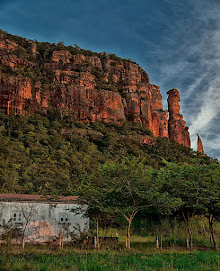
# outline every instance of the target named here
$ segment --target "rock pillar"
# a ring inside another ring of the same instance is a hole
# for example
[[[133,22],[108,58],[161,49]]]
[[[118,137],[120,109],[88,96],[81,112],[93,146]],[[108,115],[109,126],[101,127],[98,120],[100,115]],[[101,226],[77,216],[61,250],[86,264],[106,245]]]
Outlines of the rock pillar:
[[[203,155],[204,155],[204,153],[203,144],[201,139],[199,135],[197,134],[198,139],[197,140],[197,152]]]
[[[167,92],[168,96],[168,108],[169,116],[168,125],[168,129],[169,137],[175,140],[177,143],[182,144],[187,147],[191,146],[190,136],[188,131],[188,127],[185,126],[186,122],[183,120],[183,116],[180,113],[180,104],[179,106],[180,98],[179,91],[176,89],[172,89]]]

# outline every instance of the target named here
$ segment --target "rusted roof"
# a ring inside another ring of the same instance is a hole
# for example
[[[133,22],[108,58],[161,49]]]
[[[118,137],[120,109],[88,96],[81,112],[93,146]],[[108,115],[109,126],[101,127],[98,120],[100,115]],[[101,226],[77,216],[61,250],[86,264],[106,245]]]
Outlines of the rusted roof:
[[[49,195],[45,196],[41,195],[21,194],[14,194],[4,193],[0,193],[0,200],[17,201],[47,201],[64,202],[68,202],[77,201],[79,197],[77,196],[65,196],[53,197]]]

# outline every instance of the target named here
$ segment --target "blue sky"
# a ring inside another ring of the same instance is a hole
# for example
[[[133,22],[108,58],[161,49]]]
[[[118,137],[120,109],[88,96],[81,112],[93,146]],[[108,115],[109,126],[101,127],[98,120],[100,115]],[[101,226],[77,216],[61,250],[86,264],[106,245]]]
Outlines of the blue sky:
[[[68,0],[58,1],[40,0],[36,1],[24,0],[0,0],[0,28],[12,34],[16,34],[27,38],[42,41],[56,42],[63,41],[67,45],[76,44],[83,48],[100,52],[104,51],[114,53],[121,57],[130,58],[137,62],[148,72],[151,82],[160,86],[164,102],[164,108],[166,108],[167,91],[172,88],[176,88],[180,91],[181,99],[181,112],[190,128],[192,147],[196,150],[196,134],[199,133],[203,141],[205,152],[209,155],[220,158],[220,0],[214,0],[111,0]]]

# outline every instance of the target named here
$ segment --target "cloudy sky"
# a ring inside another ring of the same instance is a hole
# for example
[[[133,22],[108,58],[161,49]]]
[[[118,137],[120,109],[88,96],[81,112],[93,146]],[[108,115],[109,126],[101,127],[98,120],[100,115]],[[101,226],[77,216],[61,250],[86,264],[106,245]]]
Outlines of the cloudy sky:
[[[83,48],[99,52],[104,51],[114,53],[121,57],[130,58],[137,62],[148,72],[151,82],[160,86],[164,102],[164,108],[167,108],[166,101],[167,97],[166,92],[172,88],[176,88],[180,91],[181,99],[181,112],[190,128],[192,147],[196,150],[196,133],[200,134],[203,141],[205,152],[209,155],[220,158],[220,0],[214,0],[108,0],[49,0],[40,0],[36,1],[24,0],[0,0],[0,28],[12,34],[16,34],[27,38],[42,41],[56,42],[63,41],[67,45],[76,44]]]

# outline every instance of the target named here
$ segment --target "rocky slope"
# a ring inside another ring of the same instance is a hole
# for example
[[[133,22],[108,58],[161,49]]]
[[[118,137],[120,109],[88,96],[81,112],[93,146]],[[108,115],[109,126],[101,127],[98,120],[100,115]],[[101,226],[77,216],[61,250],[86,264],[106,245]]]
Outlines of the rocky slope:
[[[148,75],[139,65],[132,61],[119,58],[113,54],[99,53],[94,53],[88,50],[83,50],[77,46],[73,47],[66,47],[62,43],[56,44],[42,43],[30,41],[19,37],[10,35],[2,31],[0,33],[0,108],[5,110],[9,114],[28,114],[38,112],[45,112],[49,110],[58,111],[62,116],[67,115],[73,115],[80,121],[93,122],[98,121],[123,123],[126,120],[134,122],[138,122],[152,131],[155,137],[171,137],[177,142],[186,146],[190,147],[190,139],[189,134],[179,108],[179,94],[177,90],[172,90],[168,92],[169,124],[168,121],[168,112],[163,110],[162,97],[158,86],[150,84]]]

